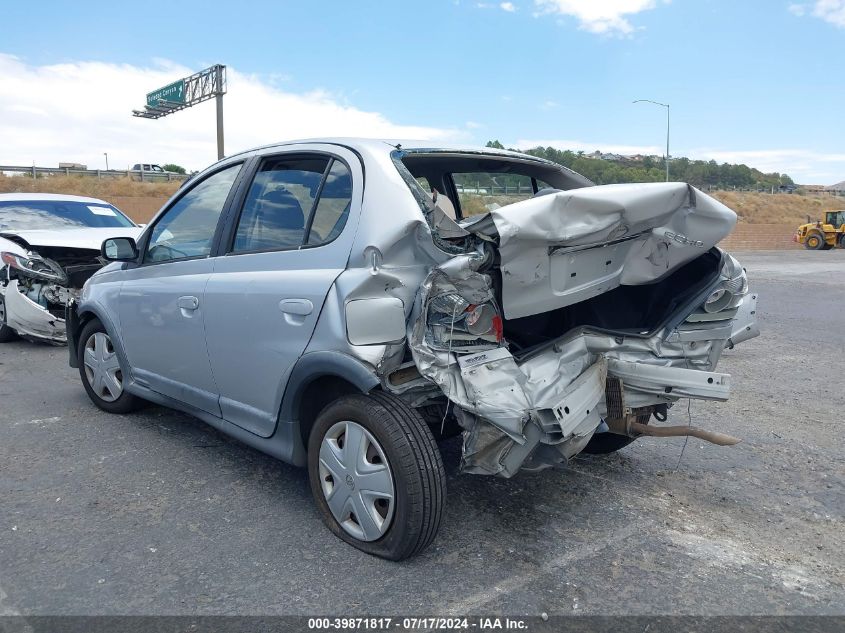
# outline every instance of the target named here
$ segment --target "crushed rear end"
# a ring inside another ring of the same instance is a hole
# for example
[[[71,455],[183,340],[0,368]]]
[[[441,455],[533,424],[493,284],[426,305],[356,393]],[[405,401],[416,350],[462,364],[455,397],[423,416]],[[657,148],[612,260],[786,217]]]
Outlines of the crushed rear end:
[[[672,431],[646,424],[652,416],[665,421],[668,408],[682,398],[724,401],[730,394],[730,375],[714,372],[723,350],[756,335],[756,296],[749,291],[746,274],[735,259],[714,246],[734,229],[736,214],[699,190],[681,182],[587,187],[537,196],[455,223],[434,204],[428,211],[429,223],[443,241],[462,244],[464,250],[431,271],[421,289],[410,345],[417,371],[440,387],[464,433],[462,469],[467,472],[511,476],[521,469],[536,470],[560,464],[583,450],[598,432],[634,437],[647,434],[692,434],[720,444],[734,443],[733,438],[696,429]]]

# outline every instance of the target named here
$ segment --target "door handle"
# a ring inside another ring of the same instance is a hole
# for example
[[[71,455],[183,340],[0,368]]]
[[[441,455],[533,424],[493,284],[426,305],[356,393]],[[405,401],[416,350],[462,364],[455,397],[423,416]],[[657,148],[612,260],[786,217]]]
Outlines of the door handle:
[[[278,304],[281,311],[287,314],[299,316],[307,316],[313,311],[314,307],[311,301],[307,299],[284,299]]]
[[[197,297],[191,296],[183,296],[178,298],[177,305],[180,309],[193,311],[199,307],[199,301]]]

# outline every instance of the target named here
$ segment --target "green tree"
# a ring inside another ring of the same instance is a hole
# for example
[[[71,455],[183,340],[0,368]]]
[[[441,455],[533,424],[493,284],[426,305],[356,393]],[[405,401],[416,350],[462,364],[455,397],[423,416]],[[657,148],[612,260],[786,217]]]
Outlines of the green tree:
[[[180,174],[186,174],[186,169],[180,165],[172,164],[166,164],[161,167],[166,171],[172,172]]]
[[[665,179],[663,156],[648,156],[641,162],[629,160],[615,161],[587,158],[582,151],[561,150],[551,147],[540,146],[519,151],[557,163],[580,173],[597,184],[644,182],[659,182]],[[752,189],[768,190],[784,184],[794,184],[787,174],[765,173],[743,164],[719,164],[714,161],[691,160],[685,156],[670,160],[670,178],[674,181],[687,182],[698,187]],[[487,147],[503,148],[502,144],[497,140],[487,142]]]

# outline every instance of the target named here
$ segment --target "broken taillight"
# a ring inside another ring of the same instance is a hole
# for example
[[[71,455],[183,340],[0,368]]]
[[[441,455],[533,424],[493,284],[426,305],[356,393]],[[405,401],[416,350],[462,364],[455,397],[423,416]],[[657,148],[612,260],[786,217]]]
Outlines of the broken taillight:
[[[435,349],[456,351],[467,350],[477,351],[499,347],[503,341],[503,327],[502,318],[498,308],[492,301],[480,304],[471,304],[456,293],[448,293],[434,298],[429,302],[427,317],[427,336],[429,345]]]

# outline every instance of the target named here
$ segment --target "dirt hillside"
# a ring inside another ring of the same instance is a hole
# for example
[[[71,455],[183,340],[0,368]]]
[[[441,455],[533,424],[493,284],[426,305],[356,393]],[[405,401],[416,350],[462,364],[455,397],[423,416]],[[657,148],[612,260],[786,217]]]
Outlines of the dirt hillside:
[[[179,188],[180,182],[151,183],[134,181],[126,178],[110,179],[98,179],[90,177],[58,175],[33,179],[27,176],[5,176],[0,172],[0,193],[21,192],[61,193],[95,197],[107,200],[140,197],[148,199],[159,198],[161,205]],[[845,209],[845,198],[828,196],[789,194],[774,194],[750,192],[717,191],[710,194],[737,212],[741,222],[760,224],[799,224],[805,222],[808,215],[815,220],[826,210]]]

